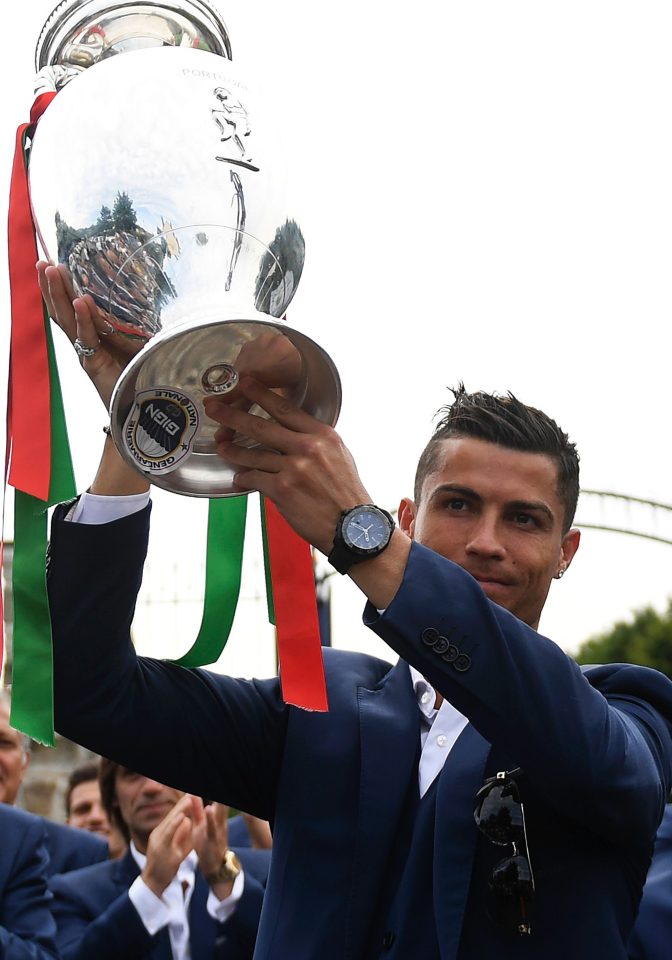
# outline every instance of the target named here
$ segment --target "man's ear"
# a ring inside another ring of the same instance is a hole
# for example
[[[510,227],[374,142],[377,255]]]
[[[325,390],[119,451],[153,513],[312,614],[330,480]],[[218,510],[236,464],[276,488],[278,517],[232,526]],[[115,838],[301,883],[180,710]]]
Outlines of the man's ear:
[[[561,545],[558,572],[556,575],[561,577],[570,565],[579,547],[581,535],[579,529],[571,528],[564,536]]]
[[[414,535],[416,512],[416,504],[409,498],[403,498],[400,503],[398,510],[398,522],[400,529],[412,539]]]

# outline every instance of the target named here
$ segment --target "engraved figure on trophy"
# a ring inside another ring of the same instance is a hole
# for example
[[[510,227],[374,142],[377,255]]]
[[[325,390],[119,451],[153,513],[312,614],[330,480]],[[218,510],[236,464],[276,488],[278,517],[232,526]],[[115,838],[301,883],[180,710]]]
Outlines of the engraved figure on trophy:
[[[234,241],[234,248],[232,253],[225,290],[229,291],[231,287],[233,276],[242,246],[246,223],[246,214],[245,199],[242,181],[240,177],[234,170],[230,170],[230,177],[234,190],[234,196],[231,203],[236,206],[236,235]]]
[[[233,142],[239,150],[239,156],[217,156],[217,160],[240,165],[256,172],[260,169],[253,162],[241,137],[249,137],[251,133],[249,114],[240,100],[232,95],[225,87],[219,86],[213,92],[219,103],[218,107],[212,109],[212,116],[221,133],[220,142],[225,143]]]

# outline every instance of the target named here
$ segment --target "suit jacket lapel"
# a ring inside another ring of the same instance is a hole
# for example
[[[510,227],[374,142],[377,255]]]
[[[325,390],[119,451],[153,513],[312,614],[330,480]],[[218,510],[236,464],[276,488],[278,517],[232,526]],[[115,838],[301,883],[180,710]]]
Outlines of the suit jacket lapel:
[[[456,960],[469,888],[478,831],[473,818],[473,800],[484,779],[485,766],[491,745],[468,723],[454,745],[439,776],[436,806],[436,820],[434,846],[434,910],[442,960]]]
[[[140,872],[139,868],[129,848],[124,855],[119,859],[114,861],[114,868],[112,874],[114,883],[122,890],[128,889]]]
[[[417,778],[417,764],[420,716],[407,664],[401,660],[373,690],[360,686],[357,691],[360,729],[360,776],[353,886],[348,912],[348,926],[345,957],[360,957],[370,928],[372,915],[377,907],[377,895],[384,884],[384,870],[394,841],[398,823],[412,778]]]

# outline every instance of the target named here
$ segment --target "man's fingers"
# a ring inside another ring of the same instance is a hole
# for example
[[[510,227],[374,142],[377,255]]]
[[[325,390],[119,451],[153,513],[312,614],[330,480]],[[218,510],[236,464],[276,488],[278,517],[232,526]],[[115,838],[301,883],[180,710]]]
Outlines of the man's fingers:
[[[76,298],[73,302],[73,308],[75,316],[77,337],[84,346],[95,348],[100,347],[101,343],[99,334],[94,322],[92,310],[90,304],[83,298]]]
[[[66,288],[61,271],[52,265],[48,265],[43,271],[47,286],[47,303],[50,315],[64,331],[71,341],[75,340],[76,330],[72,300]]]
[[[194,826],[199,826],[205,822],[204,804],[201,798],[193,795],[191,795],[190,813]]]
[[[232,406],[217,398],[206,398],[204,405],[206,415],[220,424],[219,437],[223,439],[235,432],[271,449],[289,453],[298,448],[296,442],[297,435],[318,435],[328,428],[309,414],[297,407],[267,388],[248,378],[243,378],[240,383],[240,390],[252,404],[256,404],[271,416],[271,420],[250,413],[236,406]]]
[[[170,840],[180,824],[188,813],[191,803],[191,795],[184,795],[155,828],[152,832],[152,837],[159,841],[165,842]]]
[[[228,441],[224,441],[217,444],[217,453],[230,463],[245,470],[258,470],[268,473],[277,473],[281,468],[281,462],[283,454],[263,448],[251,448],[242,447]]]
[[[214,802],[205,810],[208,821],[208,831],[213,837],[225,831],[228,835],[228,814],[229,810],[228,806]]]
[[[38,283],[50,317],[54,316],[54,309],[49,289],[49,283],[46,274],[46,269],[50,264],[45,261],[38,261],[37,265]]]
[[[74,288],[70,271],[65,264],[62,263],[57,266],[57,270],[59,271],[64,288],[67,296],[71,301],[75,299],[76,295]]]
[[[192,836],[193,824],[189,817],[182,815],[182,819],[178,824],[172,836],[172,848],[177,851],[181,862],[193,848],[193,840]]]

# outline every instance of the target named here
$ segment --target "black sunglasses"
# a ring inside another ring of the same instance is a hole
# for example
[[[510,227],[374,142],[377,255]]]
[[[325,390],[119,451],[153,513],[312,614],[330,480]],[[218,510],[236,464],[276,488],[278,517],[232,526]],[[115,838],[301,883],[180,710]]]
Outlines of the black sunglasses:
[[[528,848],[523,807],[514,777],[522,772],[521,767],[509,772],[504,771],[485,781],[475,796],[474,818],[479,829],[489,841],[499,846],[513,846],[513,854],[502,860],[494,867],[489,882],[491,901],[489,908],[492,919],[522,935],[530,935],[532,906],[535,887]]]

